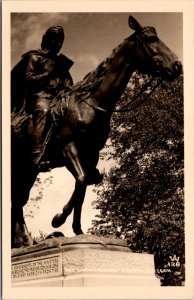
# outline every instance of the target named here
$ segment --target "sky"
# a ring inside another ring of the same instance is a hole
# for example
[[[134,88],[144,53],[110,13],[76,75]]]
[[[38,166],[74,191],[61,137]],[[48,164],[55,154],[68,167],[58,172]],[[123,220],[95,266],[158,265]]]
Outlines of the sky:
[[[18,62],[22,54],[30,50],[40,48],[40,44],[42,36],[49,26],[58,25],[63,26],[65,33],[65,40],[61,52],[66,55],[74,61],[74,65],[71,70],[74,82],[81,80],[86,74],[96,68],[99,63],[104,60],[121,41],[133,33],[133,30],[128,27],[128,13],[12,13],[11,26],[11,47],[12,67]],[[179,57],[182,61],[183,54],[182,45],[182,13],[131,13],[142,25],[149,26],[154,26],[157,30],[159,36]]]
[[[13,67],[20,59],[22,54],[30,50],[41,48],[40,47],[42,36],[50,26],[59,25],[63,27],[65,32],[65,40],[61,52],[73,60],[74,64],[70,71],[75,83],[81,80],[87,73],[91,71],[112,52],[112,50],[134,31],[128,27],[128,19],[129,13],[12,13],[11,18],[11,66]],[[67,172],[65,168],[59,168],[51,171],[49,174],[41,174],[42,179],[51,175],[53,176],[53,184],[44,188],[43,197],[39,204],[40,209],[33,206],[29,209],[33,210],[34,218],[27,219],[27,224],[33,236],[37,236],[40,230],[48,234],[56,230],[50,225],[53,217],[56,213],[61,212],[63,207],[70,197],[74,188],[74,180],[71,174]],[[143,26],[153,26],[156,28],[158,35],[179,58],[183,61],[183,38],[182,13],[131,13]],[[92,208],[91,203],[96,197],[92,186],[87,188],[87,192],[83,206],[82,221],[82,227],[85,232],[91,225],[91,221],[97,212]],[[58,230],[63,232],[65,236],[72,236],[73,234],[71,227],[72,219],[72,215]],[[112,166],[108,164],[100,162],[99,168],[107,170]],[[33,196],[37,193],[36,189],[32,189],[31,194]]]

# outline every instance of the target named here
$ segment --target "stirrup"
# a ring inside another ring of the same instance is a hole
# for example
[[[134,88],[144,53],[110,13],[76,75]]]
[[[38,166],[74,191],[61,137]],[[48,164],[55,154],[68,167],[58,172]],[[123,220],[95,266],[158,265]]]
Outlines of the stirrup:
[[[43,151],[40,146],[38,149],[38,146],[36,151],[35,149],[32,153],[32,162],[33,166],[37,171],[42,172],[47,172],[51,170],[50,163],[50,161],[41,161],[42,156],[43,152]]]
[[[50,172],[51,170],[50,161],[44,161],[40,162],[38,168],[40,173],[41,172]]]
[[[51,171],[50,161],[43,161],[37,164],[36,162],[33,162],[33,167],[39,172],[47,172]]]

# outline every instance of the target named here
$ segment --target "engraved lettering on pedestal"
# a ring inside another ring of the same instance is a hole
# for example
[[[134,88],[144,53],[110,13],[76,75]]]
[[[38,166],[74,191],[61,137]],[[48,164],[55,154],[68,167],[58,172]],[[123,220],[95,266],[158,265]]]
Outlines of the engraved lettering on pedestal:
[[[59,256],[55,256],[39,259],[34,259],[30,261],[25,261],[13,263],[11,269],[11,274],[13,281],[27,280],[34,279],[49,277],[61,275],[62,273],[61,260],[61,256],[57,255]]]

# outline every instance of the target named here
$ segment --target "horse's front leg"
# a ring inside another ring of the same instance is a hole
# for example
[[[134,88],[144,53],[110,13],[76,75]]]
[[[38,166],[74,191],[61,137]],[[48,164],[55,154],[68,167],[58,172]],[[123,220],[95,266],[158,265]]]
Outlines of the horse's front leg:
[[[76,181],[76,185],[75,189],[78,194],[76,200],[74,204],[74,210],[73,223],[72,225],[73,231],[76,235],[83,234],[83,232],[81,226],[81,216],[82,206],[85,196],[86,189],[87,185],[85,183],[77,182]]]
[[[86,178],[86,174],[81,164],[78,151],[74,143],[72,142],[66,145],[64,149],[64,154],[66,162],[66,165],[68,169],[73,175],[74,176],[76,181],[75,184],[75,188],[73,193],[68,203],[64,206],[62,214],[58,214],[53,218],[52,222],[52,226],[56,228],[64,224],[66,220],[66,219],[71,213],[74,207],[73,229],[73,230],[75,234],[79,234],[83,233],[81,227],[81,210],[85,195],[87,185]]]

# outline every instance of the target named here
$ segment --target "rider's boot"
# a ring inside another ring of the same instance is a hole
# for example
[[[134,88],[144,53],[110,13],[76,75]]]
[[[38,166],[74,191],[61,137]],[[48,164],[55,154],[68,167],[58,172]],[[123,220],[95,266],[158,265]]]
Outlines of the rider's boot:
[[[50,162],[48,161],[41,161],[42,157],[44,153],[44,148],[41,146],[37,146],[36,148],[35,146],[32,152],[32,159],[33,169],[34,167],[37,171],[42,172],[46,172],[50,171],[51,167],[50,169]]]
[[[44,157],[45,148],[44,144],[46,128],[47,119],[47,115],[44,111],[38,110],[34,116],[34,129],[32,145],[33,149],[32,150],[32,160],[33,168],[40,172],[46,172],[50,170],[50,162],[48,161],[42,161],[43,155]]]

